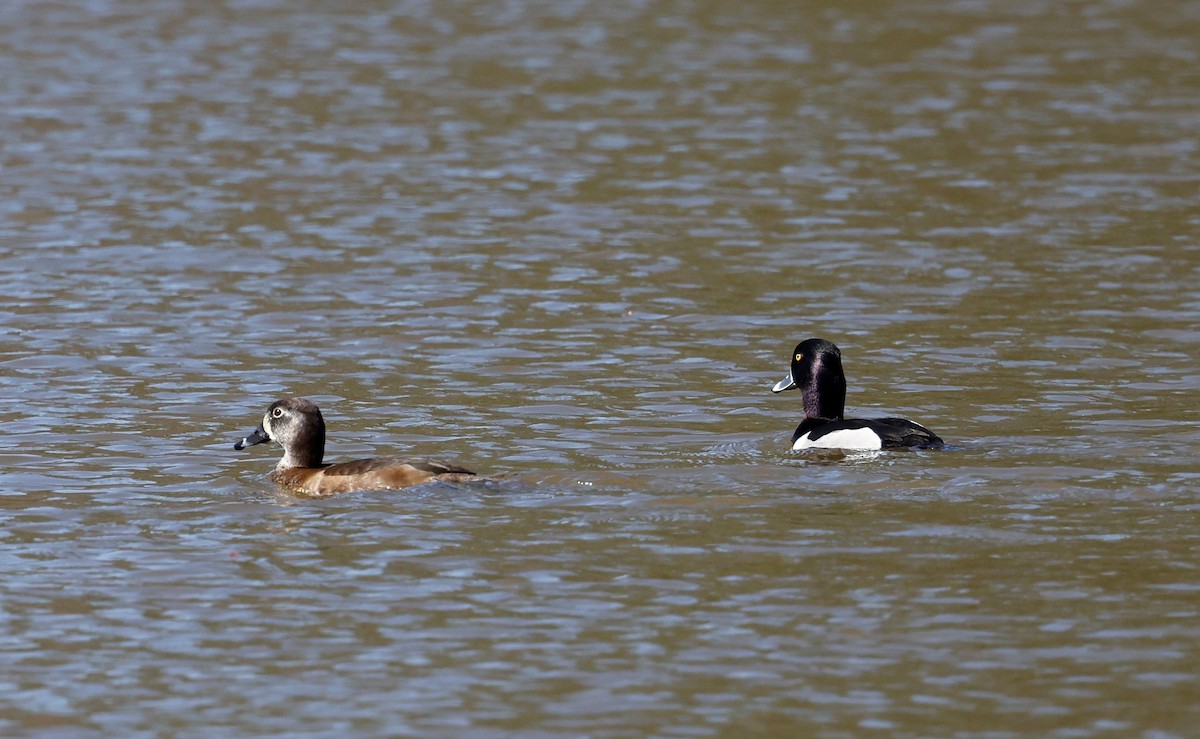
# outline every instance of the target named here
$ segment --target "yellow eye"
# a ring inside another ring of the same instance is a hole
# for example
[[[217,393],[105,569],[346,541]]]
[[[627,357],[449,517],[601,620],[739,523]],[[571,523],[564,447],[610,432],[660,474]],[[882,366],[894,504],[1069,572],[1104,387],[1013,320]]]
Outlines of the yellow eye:
[[[793,360],[798,362],[802,360],[803,355],[800,353],[796,353]]]

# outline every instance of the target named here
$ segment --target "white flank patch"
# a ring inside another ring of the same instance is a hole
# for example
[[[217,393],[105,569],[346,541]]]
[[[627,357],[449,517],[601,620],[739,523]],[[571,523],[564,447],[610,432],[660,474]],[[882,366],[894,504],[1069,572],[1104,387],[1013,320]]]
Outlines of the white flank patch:
[[[809,438],[810,432],[797,439],[792,448],[794,450],[800,450],[813,448],[834,449],[881,450],[882,446],[882,441],[878,434],[869,428],[839,430],[824,435],[814,441]]]

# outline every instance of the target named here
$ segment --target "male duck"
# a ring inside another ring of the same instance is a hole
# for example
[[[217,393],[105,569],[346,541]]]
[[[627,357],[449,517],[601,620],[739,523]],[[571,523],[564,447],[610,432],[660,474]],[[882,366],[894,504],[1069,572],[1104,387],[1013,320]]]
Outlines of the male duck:
[[[352,491],[405,488],[434,480],[457,481],[472,479],[475,473],[457,466],[427,459],[402,457],[364,459],[334,464],[324,464],[325,424],[317,405],[309,400],[298,398],[283,398],[270,405],[260,425],[247,436],[233,445],[238,450],[267,441],[276,441],[282,445],[285,453],[269,477],[279,485],[295,493],[314,496],[325,496]]]
[[[870,450],[900,448],[941,448],[943,440],[921,425],[902,418],[843,419],[847,382],[843,373],[840,349],[831,342],[816,337],[799,343],[793,352],[789,376],[772,387],[776,394],[798,387],[802,392],[805,416],[792,436],[792,450],[815,448]]]

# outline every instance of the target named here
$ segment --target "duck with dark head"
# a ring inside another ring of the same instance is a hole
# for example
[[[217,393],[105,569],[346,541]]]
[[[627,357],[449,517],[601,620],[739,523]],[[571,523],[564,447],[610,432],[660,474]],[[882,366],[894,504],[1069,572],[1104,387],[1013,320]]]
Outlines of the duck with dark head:
[[[772,388],[774,394],[797,388],[801,390],[805,416],[792,435],[792,449],[799,450],[814,448],[858,450],[873,450],[907,448],[941,448],[943,440],[925,427],[903,418],[853,419],[843,418],[847,384],[843,370],[841,352],[835,344],[824,339],[812,338],[798,343],[792,354],[789,374]]]

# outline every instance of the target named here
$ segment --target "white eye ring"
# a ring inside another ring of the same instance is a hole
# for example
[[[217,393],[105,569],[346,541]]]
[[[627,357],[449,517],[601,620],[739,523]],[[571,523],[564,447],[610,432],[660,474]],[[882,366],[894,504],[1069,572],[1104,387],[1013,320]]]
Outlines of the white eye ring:
[[[282,408],[275,408],[272,412],[272,417],[277,418],[282,417],[283,413]]]

